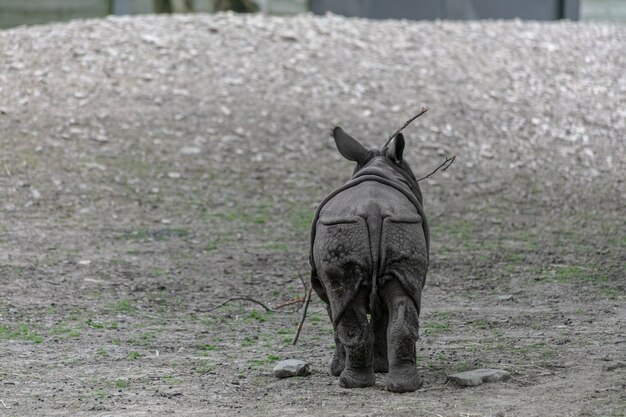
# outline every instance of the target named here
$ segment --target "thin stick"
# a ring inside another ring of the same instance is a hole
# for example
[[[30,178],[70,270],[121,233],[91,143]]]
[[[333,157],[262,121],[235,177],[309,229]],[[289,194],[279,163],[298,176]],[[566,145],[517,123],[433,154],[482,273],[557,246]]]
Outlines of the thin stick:
[[[241,300],[245,301],[249,301],[257,304],[264,308],[267,312],[272,312],[276,311],[272,309],[267,306],[263,303],[257,300],[250,297],[240,296],[239,297],[235,297],[231,298],[220,304],[212,308],[208,309],[195,309],[195,311],[202,312],[211,312],[220,308],[233,301]]]
[[[300,273],[299,271],[298,274],[303,286],[303,302],[305,298],[306,300],[307,289],[308,287],[304,279]],[[303,305],[304,304],[300,304],[296,309],[296,310],[294,311],[299,312]],[[309,265],[310,267],[310,264],[311,263],[307,262]]]
[[[304,304],[304,306],[300,322],[299,322],[296,333],[292,341],[292,345],[296,345],[303,326],[306,317],[308,306],[310,302],[312,293],[312,285],[308,290]]]
[[[395,136],[408,126],[411,123],[416,119],[428,111],[428,107],[422,107],[420,112],[404,123],[404,125],[392,134],[387,141],[383,147],[387,146]]]
[[[442,171],[446,171],[452,164],[455,160],[456,159],[456,155],[455,155],[450,158],[446,158],[446,160],[439,166],[433,171],[429,174],[423,177],[418,179],[417,182],[421,181],[430,177],[436,173],[436,172],[442,168],[443,168]]]
[[[306,292],[307,286],[302,275],[301,276],[300,272],[297,272],[297,273],[304,288],[306,294]]]
[[[0,400],[0,402],[4,408],[8,409],[11,407],[9,407],[5,404],[3,400]]]
[[[280,304],[275,307],[278,309],[283,308],[291,305],[304,302],[304,298],[301,297],[297,297],[296,299]]]

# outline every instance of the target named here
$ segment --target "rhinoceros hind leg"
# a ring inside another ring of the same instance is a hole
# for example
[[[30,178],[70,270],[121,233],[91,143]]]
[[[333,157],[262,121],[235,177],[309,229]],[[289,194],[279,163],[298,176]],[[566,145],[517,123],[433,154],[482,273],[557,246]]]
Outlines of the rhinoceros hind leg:
[[[392,279],[383,287],[382,292],[390,315],[387,333],[389,361],[389,371],[387,383],[387,390],[394,392],[408,392],[415,391],[421,387],[423,379],[417,374],[416,361],[416,352],[415,343],[418,337],[418,314],[413,301],[405,292],[402,286],[396,279]]]
[[[376,312],[372,312],[372,327],[374,335],[374,371],[377,372],[384,373],[388,372],[388,362],[387,331],[389,319],[389,314],[386,306],[381,306]]]
[[[346,357],[344,370],[340,373],[339,386],[346,388],[357,388],[371,386],[375,384],[375,378],[372,361],[373,361],[373,335],[368,322],[365,307],[365,302],[367,298],[367,289],[362,288],[354,299],[346,309],[343,314],[337,325],[337,333],[340,343],[344,346]]]
[[[335,351],[331,363],[330,367],[330,371],[331,375],[335,376],[339,376],[345,367],[346,355],[345,349],[339,338],[336,330],[334,336],[335,346]],[[330,307],[331,306],[327,306],[327,311],[332,323],[332,315]]]

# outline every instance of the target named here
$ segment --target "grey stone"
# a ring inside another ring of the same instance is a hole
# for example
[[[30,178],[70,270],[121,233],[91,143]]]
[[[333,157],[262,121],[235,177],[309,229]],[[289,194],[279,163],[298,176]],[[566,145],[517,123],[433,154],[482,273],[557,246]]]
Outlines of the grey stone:
[[[510,376],[509,372],[499,369],[484,368],[453,374],[448,376],[448,380],[462,386],[475,386],[480,385],[485,382],[496,382],[502,380],[508,379]]]
[[[278,362],[273,369],[274,376],[278,378],[284,378],[298,376],[305,376],[310,374],[309,364],[304,361],[295,359],[289,359]]]

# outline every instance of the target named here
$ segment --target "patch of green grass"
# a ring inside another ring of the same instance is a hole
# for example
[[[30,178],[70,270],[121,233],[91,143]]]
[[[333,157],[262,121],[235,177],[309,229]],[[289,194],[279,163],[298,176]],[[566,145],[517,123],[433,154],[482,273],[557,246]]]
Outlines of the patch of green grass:
[[[254,320],[258,322],[265,322],[268,320],[268,316],[269,312],[267,313],[262,313],[256,310],[254,310],[247,314],[246,319],[250,321],[250,320]]]
[[[134,307],[130,301],[126,299],[125,299],[117,301],[114,305],[114,308],[116,312],[121,313],[132,313],[136,311],[136,307]]]
[[[119,389],[124,389],[129,387],[130,385],[130,381],[126,380],[118,379],[115,383],[115,387]]]
[[[271,354],[262,359],[254,359],[250,361],[249,362],[250,367],[253,368],[258,368],[266,366],[272,364],[277,361],[281,359],[280,356],[279,356]]]
[[[175,377],[172,375],[164,375],[161,379],[166,383],[170,385],[173,385],[180,384],[180,380]]]
[[[472,365],[465,361],[462,361],[455,364],[454,367],[455,372],[462,372],[470,370],[472,367]]]
[[[216,213],[215,216],[219,219],[230,222],[240,222],[248,224],[263,224],[267,223],[269,216],[269,211],[272,206],[268,203],[262,203],[255,206],[234,207],[228,211],[224,211]]]
[[[523,262],[525,260],[525,256],[521,254],[517,253],[509,253],[506,255],[506,259],[510,262],[514,264],[518,264]]]
[[[142,228],[138,228],[125,233],[122,238],[126,240],[145,241],[167,241],[173,238],[183,238],[189,236],[189,231],[185,229],[179,228],[148,229]]]
[[[198,362],[194,369],[195,372],[201,375],[207,374],[211,372],[215,369],[215,365],[210,363],[206,361],[201,361],[203,362]]]
[[[108,351],[104,348],[101,347],[96,350],[96,355],[100,357],[108,357],[109,355]]]
[[[487,329],[489,326],[487,320],[483,319],[478,319],[473,321],[473,325],[478,328],[481,329]]]
[[[209,344],[207,344],[200,347],[200,350],[205,351],[214,351],[219,349],[219,347],[215,345]]]
[[[136,351],[131,351],[128,356],[128,359],[131,360],[135,360],[139,359],[142,355],[142,354]]]
[[[121,345],[121,340],[119,338],[115,338],[110,341],[110,343],[114,345],[119,346]]]
[[[89,319],[86,321],[86,325],[91,328],[96,329],[104,329],[105,327],[104,323],[96,321],[91,320],[93,319]]]
[[[308,232],[311,230],[311,226],[314,214],[313,211],[307,208],[301,208],[293,211],[290,217],[290,221],[293,229],[296,233],[300,234]]]
[[[140,346],[144,347],[151,346],[154,342],[155,337],[154,334],[150,333],[143,333],[137,338],[130,339],[129,338],[128,343],[136,346]]]
[[[557,266],[548,270],[544,270],[543,273],[535,280],[542,281],[548,281],[560,283],[568,283],[574,281],[585,281],[593,283],[607,282],[608,280],[607,276],[602,274],[597,271],[574,265],[569,265],[567,266]]]
[[[75,339],[80,337],[80,331],[68,325],[64,324],[60,324],[51,328],[48,332],[49,335],[59,337],[63,337],[68,338]]]
[[[242,340],[241,345],[243,347],[253,346],[257,344],[257,339],[255,339],[249,336],[247,336]]]
[[[424,362],[424,358],[418,354],[416,354],[416,366],[418,366],[418,367]]]
[[[30,329],[26,324],[21,324],[15,328],[10,327],[5,325],[0,326],[0,339],[16,340],[20,340],[27,341],[37,344],[43,343],[43,337]]]
[[[426,327],[426,331],[429,336],[436,336],[442,333],[446,332],[450,332],[452,329],[451,325],[448,323],[430,322]]]
[[[285,243],[281,242],[271,241],[262,245],[263,248],[268,250],[275,251],[286,252],[289,250],[289,246]]]

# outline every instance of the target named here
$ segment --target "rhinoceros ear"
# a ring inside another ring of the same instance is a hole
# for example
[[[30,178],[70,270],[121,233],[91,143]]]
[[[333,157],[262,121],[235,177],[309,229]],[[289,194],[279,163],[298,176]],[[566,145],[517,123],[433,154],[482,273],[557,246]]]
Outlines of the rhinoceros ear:
[[[347,134],[339,127],[335,127],[331,134],[335,140],[338,149],[342,156],[351,161],[361,163],[365,161],[368,155],[368,150],[364,147],[356,140]]]
[[[405,149],[405,141],[402,133],[398,133],[392,140],[389,145],[386,152],[386,156],[390,159],[397,163],[402,162],[404,147]]]

